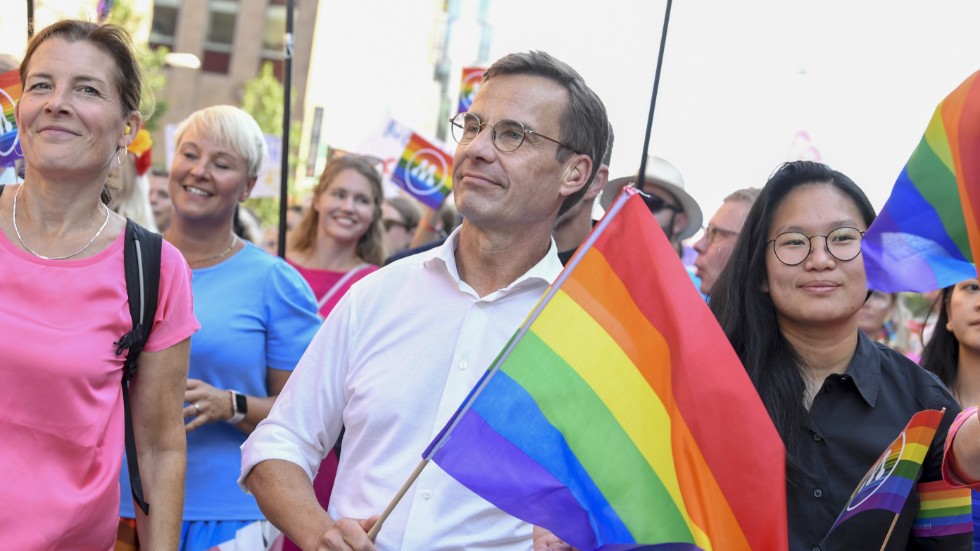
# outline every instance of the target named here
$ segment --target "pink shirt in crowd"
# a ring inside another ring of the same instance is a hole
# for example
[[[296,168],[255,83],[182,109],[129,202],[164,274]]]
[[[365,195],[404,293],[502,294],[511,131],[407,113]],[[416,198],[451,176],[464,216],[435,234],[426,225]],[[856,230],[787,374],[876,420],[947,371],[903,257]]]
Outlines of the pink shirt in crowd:
[[[112,550],[118,525],[119,477],[124,445],[124,427],[121,385],[123,357],[116,357],[114,342],[131,329],[123,262],[124,232],[105,250],[92,257],[76,260],[47,261],[20,250],[0,231],[0,412],[0,473],[0,536],[6,549]],[[178,250],[164,242],[158,308],[146,351],[160,351],[184,340],[200,327],[193,314],[190,272]]]
[[[287,260],[289,264],[295,268],[309,284],[319,304],[321,299],[348,273],[328,270],[305,268]],[[323,319],[329,314],[337,303],[346,293],[353,284],[369,274],[380,269],[375,265],[365,265],[345,281],[341,287],[336,290],[328,300],[319,307],[319,314]]]

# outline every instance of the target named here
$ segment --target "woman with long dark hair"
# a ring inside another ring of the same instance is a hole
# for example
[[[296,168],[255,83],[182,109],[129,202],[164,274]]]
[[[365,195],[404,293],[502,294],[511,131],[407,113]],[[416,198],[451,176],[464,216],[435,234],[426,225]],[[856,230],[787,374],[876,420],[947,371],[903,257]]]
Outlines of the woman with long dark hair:
[[[785,444],[787,452],[787,503],[791,549],[817,549],[860,481],[915,413],[923,409],[948,409],[924,464],[918,482],[941,480],[944,435],[960,407],[939,380],[897,352],[873,342],[857,329],[859,312],[868,295],[860,240],[876,215],[866,196],[850,178],[818,162],[786,162],[773,174],[750,211],[729,262],[714,286],[710,305],[744,365]],[[912,524],[918,508],[918,499],[910,498],[896,521],[889,540],[894,549],[913,545]],[[868,545],[881,545],[892,519],[865,514],[847,521],[867,538]]]

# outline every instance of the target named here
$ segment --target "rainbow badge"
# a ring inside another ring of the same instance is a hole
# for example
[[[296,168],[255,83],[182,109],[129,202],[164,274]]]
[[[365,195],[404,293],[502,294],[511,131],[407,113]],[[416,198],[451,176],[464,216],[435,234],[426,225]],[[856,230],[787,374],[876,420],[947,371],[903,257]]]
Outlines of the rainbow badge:
[[[18,135],[14,113],[15,104],[21,98],[22,88],[18,70],[14,69],[5,73],[0,74],[0,110],[2,114],[0,118],[0,167],[13,166],[16,160],[24,155],[20,152]]]
[[[433,209],[438,209],[452,189],[452,157],[441,148],[431,143],[419,135],[413,132],[406,145],[391,176],[391,180],[421,202]]]
[[[458,108],[457,112],[467,112],[470,108],[476,93],[482,81],[486,68],[478,67],[467,67],[462,70]]]

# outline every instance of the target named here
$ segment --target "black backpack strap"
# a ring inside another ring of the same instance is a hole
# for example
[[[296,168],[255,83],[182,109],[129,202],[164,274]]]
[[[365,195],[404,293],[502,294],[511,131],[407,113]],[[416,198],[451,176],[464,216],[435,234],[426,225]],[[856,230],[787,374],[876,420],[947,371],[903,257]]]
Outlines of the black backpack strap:
[[[161,260],[162,236],[146,229],[127,219],[125,234],[124,255],[125,278],[133,329],[115,343],[117,356],[128,350],[123,369],[122,384],[125,424],[125,446],[133,498],[144,514],[149,514],[149,504],[144,500],[136,450],[129,390],[129,383],[136,371],[138,358],[149,336],[157,308]]]

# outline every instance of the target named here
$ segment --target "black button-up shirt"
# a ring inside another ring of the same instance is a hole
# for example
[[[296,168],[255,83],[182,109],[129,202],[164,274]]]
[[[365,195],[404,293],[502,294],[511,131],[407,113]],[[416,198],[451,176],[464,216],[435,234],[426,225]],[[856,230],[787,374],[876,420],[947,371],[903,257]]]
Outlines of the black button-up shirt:
[[[894,350],[876,343],[860,333],[856,351],[845,373],[829,375],[816,395],[806,420],[810,436],[802,439],[801,461],[806,474],[787,487],[790,548],[794,550],[880,549],[895,515],[886,511],[871,511],[854,516],[836,529],[843,534],[846,527],[847,543],[840,543],[841,538],[832,538],[822,545],[822,541],[859,482],[887,447],[900,433],[915,413],[926,409],[947,410],[925,459],[919,482],[939,480],[946,434],[960,407],[947,389],[937,378]],[[919,507],[918,494],[913,490],[893,529],[887,549],[972,549],[972,539],[961,535],[918,541],[912,535],[912,525]]]

